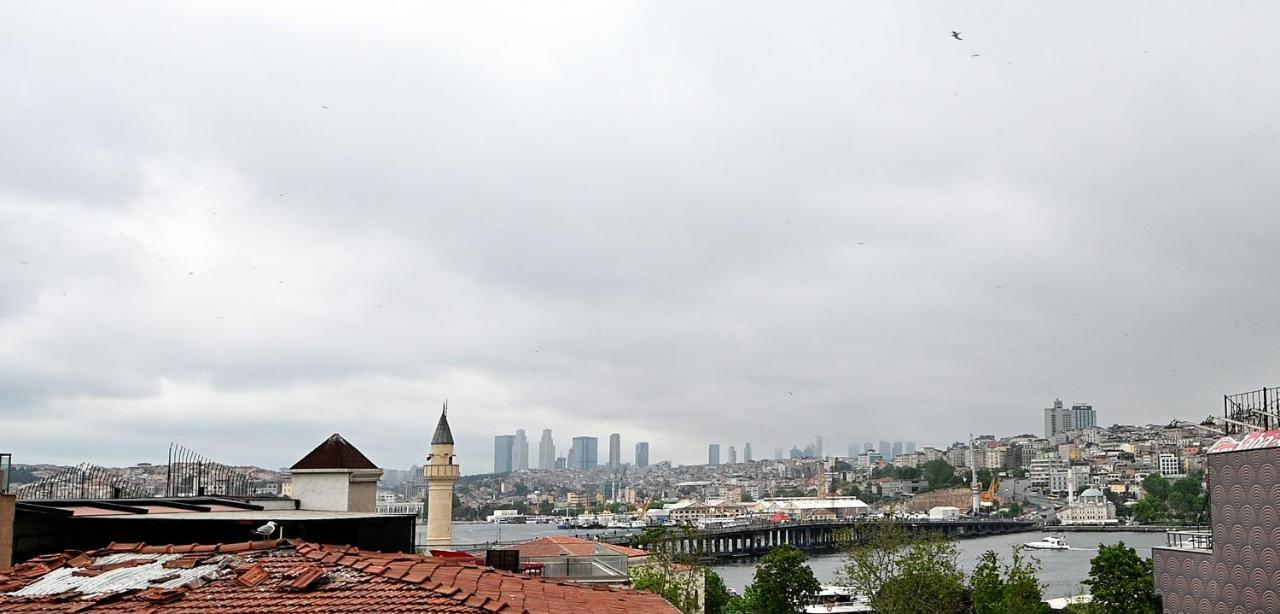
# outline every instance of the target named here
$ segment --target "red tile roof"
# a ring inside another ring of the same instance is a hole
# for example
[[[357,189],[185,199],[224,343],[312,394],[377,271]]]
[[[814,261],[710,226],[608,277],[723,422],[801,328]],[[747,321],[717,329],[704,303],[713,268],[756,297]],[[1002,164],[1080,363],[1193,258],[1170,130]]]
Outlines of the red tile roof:
[[[377,466],[338,433],[334,434],[293,465],[290,469],[377,469]]]
[[[298,541],[262,541],[233,544],[176,546],[146,546],[142,544],[114,544],[98,551],[43,556],[0,572],[0,612],[76,612],[80,611],[176,613],[393,612],[576,614],[648,613],[675,614],[677,610],[656,594],[626,589],[586,587],[501,571],[471,563],[417,555],[370,552],[344,546],[321,546]],[[65,568],[96,571],[89,577],[57,570]]]

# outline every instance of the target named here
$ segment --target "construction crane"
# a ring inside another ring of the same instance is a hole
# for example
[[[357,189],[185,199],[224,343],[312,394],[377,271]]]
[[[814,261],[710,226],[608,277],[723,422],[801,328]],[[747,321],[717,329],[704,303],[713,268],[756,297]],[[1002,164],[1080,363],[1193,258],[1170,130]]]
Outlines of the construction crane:
[[[990,485],[986,491],[981,494],[981,503],[983,504],[995,506],[996,494],[999,482],[998,478],[993,473]]]

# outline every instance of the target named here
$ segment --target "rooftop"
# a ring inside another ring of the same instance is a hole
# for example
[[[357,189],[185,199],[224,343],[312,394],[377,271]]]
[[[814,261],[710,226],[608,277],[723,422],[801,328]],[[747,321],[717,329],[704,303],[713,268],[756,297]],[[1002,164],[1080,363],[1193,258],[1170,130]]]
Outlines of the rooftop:
[[[387,554],[346,547],[277,540],[214,545],[148,546],[141,544],[116,544],[90,552],[46,555],[0,572],[0,611],[9,612],[145,611],[150,612],[428,612],[478,614],[487,612],[562,613],[674,613],[678,611],[656,594],[626,589],[587,587],[501,571],[468,562],[406,554]]]
[[[378,469],[378,467],[338,433],[334,433],[327,439],[291,467],[290,470],[333,469]]]
[[[617,554],[632,557],[647,557],[649,553],[643,550],[616,545],[569,536],[549,536],[536,539],[509,547],[519,551],[522,559],[564,556],[591,556],[599,554]]]

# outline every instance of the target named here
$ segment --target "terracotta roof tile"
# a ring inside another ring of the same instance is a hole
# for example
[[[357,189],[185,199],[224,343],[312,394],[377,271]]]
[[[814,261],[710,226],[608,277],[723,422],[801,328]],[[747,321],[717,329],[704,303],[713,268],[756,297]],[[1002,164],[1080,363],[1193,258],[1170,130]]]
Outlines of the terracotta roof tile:
[[[491,569],[474,563],[412,555],[366,552],[345,546],[329,547],[293,541],[272,544],[272,550],[261,549],[258,544],[229,544],[217,547],[173,547],[172,552],[194,551],[207,553],[174,560],[208,559],[213,553],[232,552],[244,563],[234,570],[224,569],[190,581],[185,587],[155,586],[87,597],[70,590],[63,596],[22,599],[0,594],[0,612],[66,612],[68,607],[83,607],[93,610],[194,614],[198,612],[228,613],[343,612],[379,613],[412,611],[469,614],[504,612],[531,614],[556,614],[626,612],[674,613],[678,612],[655,594],[629,590],[585,587]],[[25,564],[37,574],[27,577],[0,575],[0,586],[26,586],[42,578],[51,563],[60,565],[66,561],[49,558],[42,564]],[[142,550],[142,545],[121,545],[102,554]],[[178,572],[166,572],[151,577],[156,581]],[[341,555],[329,563],[332,554]]]

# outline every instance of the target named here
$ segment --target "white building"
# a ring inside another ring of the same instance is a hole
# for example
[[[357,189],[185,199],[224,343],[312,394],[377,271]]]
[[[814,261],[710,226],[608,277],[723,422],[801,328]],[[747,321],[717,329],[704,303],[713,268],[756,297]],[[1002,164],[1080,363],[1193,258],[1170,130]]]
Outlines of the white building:
[[[1063,525],[1114,525],[1118,523],[1114,504],[1107,500],[1102,492],[1094,488],[1089,488],[1082,493],[1078,499],[1056,514]]]
[[[1179,457],[1177,455],[1168,453],[1163,453],[1158,455],[1157,461],[1158,463],[1157,467],[1160,474],[1166,478],[1175,477],[1181,477],[1183,474]]]

